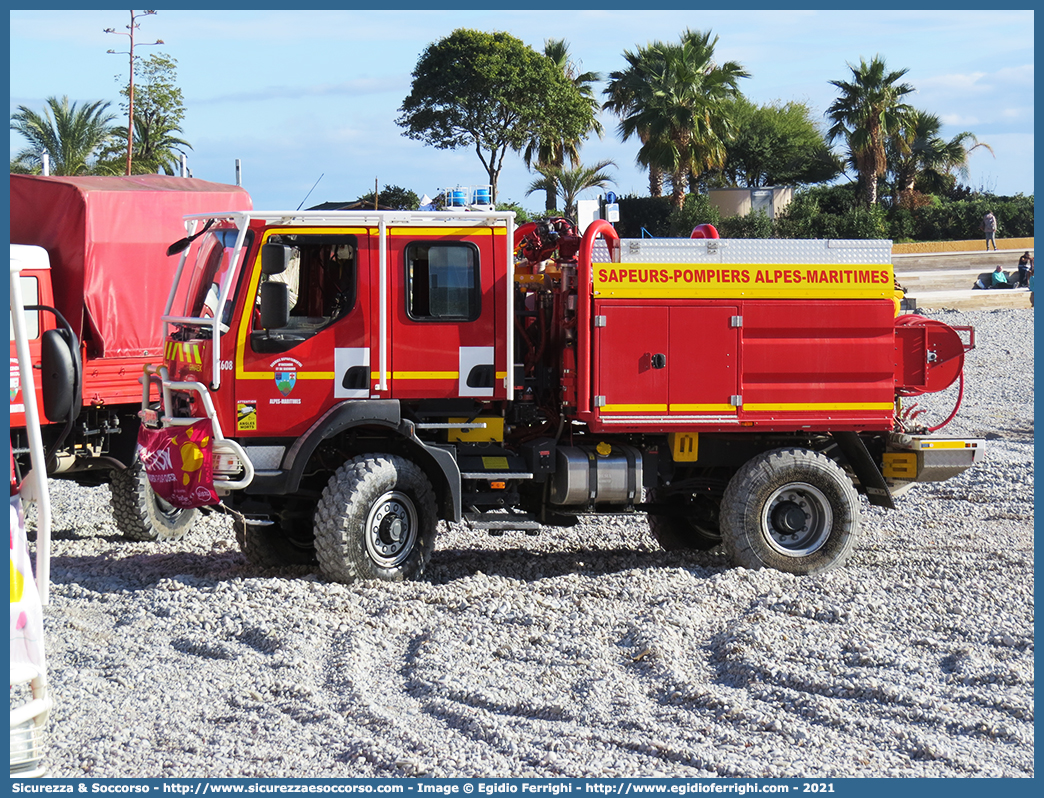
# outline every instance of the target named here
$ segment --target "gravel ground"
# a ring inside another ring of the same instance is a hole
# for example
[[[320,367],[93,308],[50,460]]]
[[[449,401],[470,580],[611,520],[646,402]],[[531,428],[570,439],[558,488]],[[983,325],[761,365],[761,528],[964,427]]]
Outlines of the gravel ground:
[[[307,568],[261,570],[245,563],[226,517],[211,515],[183,541],[165,544],[124,542],[110,519],[107,487],[90,490],[52,481],[55,509],[52,603],[46,617],[50,674],[57,704],[50,721],[49,766],[53,777],[831,777],[1033,777],[1033,309],[933,313],[950,324],[975,325],[978,348],[969,355],[963,412],[944,432],[990,438],[986,464],[955,479],[914,489],[893,513],[864,506],[864,539],[846,568],[816,578],[730,568],[721,552],[672,554],[659,551],[643,518],[595,518],[572,529],[492,537],[457,527],[444,528],[424,583],[332,585]],[[950,412],[957,390],[921,400],[936,424]]]

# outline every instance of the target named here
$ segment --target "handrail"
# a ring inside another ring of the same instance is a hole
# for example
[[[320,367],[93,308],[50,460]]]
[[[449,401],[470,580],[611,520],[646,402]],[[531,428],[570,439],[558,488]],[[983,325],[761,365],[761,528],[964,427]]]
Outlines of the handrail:
[[[592,254],[595,239],[602,234],[607,240],[607,244],[611,241],[619,242],[619,237],[616,231],[608,221],[599,219],[592,222],[585,232],[578,251],[577,328],[577,415],[582,420],[590,420],[593,412],[591,405],[591,350]],[[613,249],[610,243],[610,254]]]
[[[172,391],[191,391],[199,394],[206,416],[212,422],[213,449],[222,448],[230,450],[241,460],[245,475],[240,480],[220,480],[220,486],[224,489],[239,489],[247,487],[252,481],[255,473],[252,463],[241,445],[235,441],[225,438],[211,396],[205,385],[195,381],[171,381],[166,366],[155,366],[147,363],[144,367],[143,386],[143,411],[148,410],[149,398],[149,385],[154,379],[160,382],[163,407],[162,421],[165,426],[186,426],[201,419],[194,417],[177,417],[173,415],[173,400]]]

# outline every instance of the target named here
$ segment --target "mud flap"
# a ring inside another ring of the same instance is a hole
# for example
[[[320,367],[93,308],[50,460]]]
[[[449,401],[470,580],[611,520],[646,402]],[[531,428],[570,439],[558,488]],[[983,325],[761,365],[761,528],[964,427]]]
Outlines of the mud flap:
[[[893,498],[884,477],[874,462],[862,441],[854,431],[831,433],[858,478],[871,505],[892,509],[895,509]]]

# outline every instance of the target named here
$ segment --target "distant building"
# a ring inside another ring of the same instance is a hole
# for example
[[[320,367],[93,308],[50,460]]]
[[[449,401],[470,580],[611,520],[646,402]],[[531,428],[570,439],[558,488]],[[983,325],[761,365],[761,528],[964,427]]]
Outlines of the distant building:
[[[329,211],[348,210],[375,210],[372,202],[354,201],[350,202],[327,202],[308,208],[307,210]],[[391,207],[379,204],[376,210],[395,210]]]
[[[721,218],[736,216],[745,216],[754,211],[763,210],[769,218],[774,219],[788,206],[793,197],[794,188],[789,186],[781,187],[747,188],[721,188],[709,190],[709,202],[719,210]]]

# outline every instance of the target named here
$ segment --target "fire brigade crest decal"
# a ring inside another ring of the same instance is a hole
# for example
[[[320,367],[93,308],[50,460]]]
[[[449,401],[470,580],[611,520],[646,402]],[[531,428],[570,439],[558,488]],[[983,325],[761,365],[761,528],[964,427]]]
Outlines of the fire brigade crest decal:
[[[301,362],[293,358],[281,358],[272,363],[274,371],[274,378],[276,386],[283,397],[287,397],[293,390],[297,381],[297,372],[302,366]],[[287,403],[292,400],[288,400],[282,403]],[[298,400],[293,400],[295,404]]]
[[[296,383],[296,372],[275,372],[275,379],[277,387],[283,396],[288,396],[293,389]]]
[[[12,357],[10,360],[10,402],[14,402],[20,389],[20,373],[18,367],[18,361]]]

